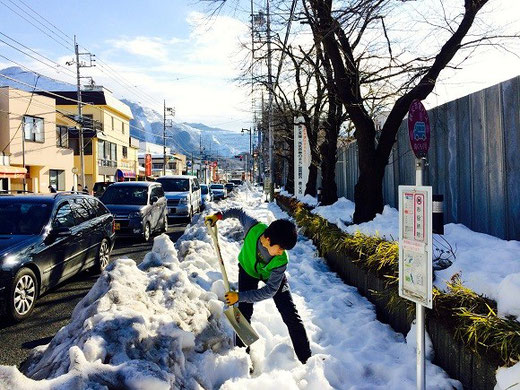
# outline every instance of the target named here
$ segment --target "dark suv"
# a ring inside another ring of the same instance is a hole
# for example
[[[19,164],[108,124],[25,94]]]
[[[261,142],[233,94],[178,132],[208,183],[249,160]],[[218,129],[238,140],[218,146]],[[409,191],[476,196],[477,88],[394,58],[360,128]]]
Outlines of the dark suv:
[[[94,197],[77,193],[59,193],[46,195],[8,195],[0,196],[0,295],[1,307],[12,320],[20,321],[28,317],[34,309],[36,299],[48,289],[86,269],[94,267],[100,272],[108,265],[114,241],[114,230],[113,217],[107,209]]]
[[[108,187],[100,199],[115,217],[115,228],[117,236],[139,236],[145,241],[149,241],[154,231],[166,232],[168,226],[166,200],[164,192],[161,184],[156,182],[120,182],[112,184]]]

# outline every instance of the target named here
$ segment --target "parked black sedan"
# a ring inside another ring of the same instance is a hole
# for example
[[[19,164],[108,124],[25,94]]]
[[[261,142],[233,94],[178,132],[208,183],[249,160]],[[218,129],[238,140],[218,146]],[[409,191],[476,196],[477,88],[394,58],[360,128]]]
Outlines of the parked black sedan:
[[[156,182],[119,182],[113,184],[108,187],[100,199],[115,217],[115,230],[117,236],[139,236],[145,241],[149,241],[155,231],[166,232],[168,225],[166,201],[163,189],[161,184]]]
[[[108,265],[114,241],[114,228],[113,217],[105,207],[94,197],[77,193],[59,193],[46,195],[10,195],[0,196],[0,306],[11,320],[20,321],[30,316],[38,296],[52,287],[86,269],[94,267],[100,272]]]

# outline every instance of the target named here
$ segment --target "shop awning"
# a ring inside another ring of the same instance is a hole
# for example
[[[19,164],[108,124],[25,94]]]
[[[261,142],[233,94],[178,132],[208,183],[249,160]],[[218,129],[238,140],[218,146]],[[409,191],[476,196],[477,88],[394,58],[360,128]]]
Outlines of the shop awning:
[[[135,172],[130,170],[124,169],[117,169],[116,172],[116,176],[117,180],[123,180],[129,178],[136,178],[136,176]]]
[[[0,165],[0,178],[22,179],[26,177],[27,171],[27,169],[22,167],[8,166]]]

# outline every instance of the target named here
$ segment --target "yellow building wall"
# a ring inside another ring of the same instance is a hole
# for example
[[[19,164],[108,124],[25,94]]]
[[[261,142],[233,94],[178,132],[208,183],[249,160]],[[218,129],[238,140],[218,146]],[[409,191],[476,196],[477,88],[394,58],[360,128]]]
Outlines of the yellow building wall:
[[[84,106],[81,112],[85,115],[92,115],[93,120],[100,122],[103,126],[103,133],[98,133],[98,137],[92,140],[92,156],[84,156],[86,181],[89,190],[92,190],[94,183],[100,181],[104,181],[105,177],[99,173],[98,158],[98,141],[103,140],[117,144],[117,168],[129,169],[137,173],[138,166],[137,151],[132,152],[134,149],[129,146],[130,129],[129,122],[129,118],[114,110],[110,106],[102,105],[97,106]],[[56,107],[68,113],[74,113],[74,106],[64,105]],[[80,156],[74,156],[74,166],[80,169]],[[127,147],[128,158],[123,158],[123,146]],[[82,182],[80,178],[78,182]]]
[[[25,165],[28,169],[29,176],[26,180],[28,191],[47,193],[49,184],[49,169],[63,170],[65,174],[65,188],[72,186],[73,178],[72,169],[74,162],[72,149],[56,147],[56,120],[55,99],[12,88],[0,88],[0,94],[2,98],[0,102],[0,110],[10,112],[0,118],[0,149],[10,156],[10,165],[15,166],[23,166],[25,154]],[[43,118],[44,142],[23,141],[23,119],[24,115]],[[23,179],[10,179],[10,186],[12,190],[23,189]]]

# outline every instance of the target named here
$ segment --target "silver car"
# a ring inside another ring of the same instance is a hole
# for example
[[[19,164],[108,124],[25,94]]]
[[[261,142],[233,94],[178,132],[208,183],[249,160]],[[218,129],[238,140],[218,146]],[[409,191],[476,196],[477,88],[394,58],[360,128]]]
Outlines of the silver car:
[[[228,193],[224,185],[222,184],[215,183],[210,185],[210,188],[213,193],[213,198],[214,200],[223,199],[227,198]]]
[[[167,201],[168,219],[187,218],[191,221],[193,214],[201,210],[201,191],[199,183],[196,177],[187,175],[172,175],[168,176],[158,177],[157,182],[161,183],[163,187]]]

